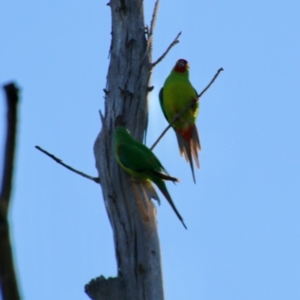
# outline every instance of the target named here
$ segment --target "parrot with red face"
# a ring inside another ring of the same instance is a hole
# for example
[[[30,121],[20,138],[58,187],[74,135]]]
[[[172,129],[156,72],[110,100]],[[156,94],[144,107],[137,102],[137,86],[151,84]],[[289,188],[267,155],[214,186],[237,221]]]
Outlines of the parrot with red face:
[[[194,103],[189,108],[172,126],[176,134],[178,144],[181,156],[184,155],[191,168],[194,182],[196,183],[194,171],[193,160],[194,160],[198,168],[200,168],[198,153],[201,149],[200,141],[197,129],[195,124],[199,109],[199,99],[196,91],[189,80],[189,63],[184,59],[179,59],[176,63],[170,74],[165,81],[163,87],[160,91],[159,96],[160,105],[166,119],[170,124],[194,99]]]

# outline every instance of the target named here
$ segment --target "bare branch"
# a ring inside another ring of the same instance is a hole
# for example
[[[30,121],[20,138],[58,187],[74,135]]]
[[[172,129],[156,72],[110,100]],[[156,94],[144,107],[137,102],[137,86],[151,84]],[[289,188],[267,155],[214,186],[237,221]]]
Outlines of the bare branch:
[[[216,79],[222,70],[223,71],[225,70],[222,68],[220,68],[214,76],[210,82],[206,87],[206,88],[202,90],[202,92],[198,95],[197,95],[199,99],[206,91],[207,91]]]
[[[120,278],[107,278],[107,279],[103,276],[101,276],[91,280],[88,284],[85,285],[85,291],[90,298],[92,299],[111,300],[124,299],[125,289],[124,284]]]
[[[5,147],[4,162],[1,191],[0,194],[0,269],[0,287],[1,291],[0,298],[4,300],[14,299],[19,300],[20,296],[17,281],[13,259],[13,256],[10,238],[9,224],[7,218],[7,216],[10,200],[12,185],[15,154],[16,131],[17,125],[17,118],[19,97],[18,94],[19,90],[13,82],[4,86],[7,103],[7,130]]]
[[[51,154],[45,150],[38,146],[35,146],[35,148],[42,152],[51,158],[59,164],[63,166],[73,172],[84,177],[93,181],[97,183],[101,184],[100,178],[98,177],[94,177],[86,174],[73,168],[70,166],[64,163],[63,162],[63,161],[52,154]]]
[[[171,49],[174,46],[179,43],[179,40],[178,39],[181,34],[181,32],[179,32],[175,39],[173,41],[169,46],[165,52],[153,63],[152,64],[152,68],[153,68],[160,62],[161,62]]]
[[[161,134],[155,142],[151,147],[150,149],[153,150],[154,148],[162,138],[165,134],[172,126],[173,124],[179,120],[181,116],[187,112],[191,106],[196,104],[201,96],[207,91],[216,79],[220,73],[220,72],[224,70],[223,68],[220,68],[214,76],[210,82],[202,91],[197,97],[196,99],[192,99],[190,103],[178,114],[175,116],[173,120],[166,128]]]
[[[158,11],[159,1],[161,0],[157,0],[155,3],[154,8],[150,25],[150,27],[149,29],[147,25],[145,28],[145,33],[147,33],[147,51],[146,51],[143,59],[141,60],[144,61],[144,58],[151,53],[152,53],[153,38],[153,34],[156,21]]]
[[[5,94],[6,92],[7,108],[7,131],[5,149],[4,164],[1,189],[0,196],[1,201],[5,201],[8,208],[10,198],[12,182],[13,172],[14,159],[15,149],[16,131],[17,119],[17,107],[19,99],[18,94],[19,91],[13,82],[4,86]]]
[[[156,21],[158,10],[158,8],[160,0],[157,0],[155,3],[153,12],[151,21],[150,25],[150,29],[149,32],[148,37],[153,35],[153,33]]]
[[[104,122],[105,118],[104,120],[104,116],[101,110],[99,110],[99,113],[102,125],[103,127]]]

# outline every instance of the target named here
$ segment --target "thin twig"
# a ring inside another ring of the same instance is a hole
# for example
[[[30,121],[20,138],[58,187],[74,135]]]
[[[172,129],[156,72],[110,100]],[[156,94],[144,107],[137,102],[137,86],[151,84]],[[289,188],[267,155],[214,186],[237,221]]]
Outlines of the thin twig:
[[[39,150],[51,158],[59,164],[63,166],[73,172],[84,177],[93,181],[100,184],[100,178],[98,177],[94,177],[86,174],[73,168],[70,166],[64,163],[63,162],[63,161],[52,154],[50,153],[38,146],[35,146],[35,148]]]
[[[220,68],[214,76],[210,82],[202,91],[197,97],[196,99],[192,99],[188,105],[178,114],[175,116],[171,123],[169,123],[169,124],[161,134],[155,142],[151,147],[150,149],[153,150],[154,148],[166,133],[172,126],[173,124],[179,120],[181,116],[187,112],[191,106],[198,102],[198,100],[210,87],[216,79],[220,73],[222,70],[223,72],[223,68]]]
[[[216,79],[222,70],[223,71],[225,70],[222,68],[220,68],[214,76],[210,82],[202,92],[198,95],[196,96],[199,98],[207,91]]]
[[[174,46],[179,43],[179,40],[178,39],[181,34],[181,32],[179,32],[175,39],[173,41],[169,46],[165,52],[153,63],[152,64],[152,68],[153,68],[160,62],[161,62],[171,49]]]
[[[0,192],[0,271],[0,287],[1,291],[0,298],[4,300],[14,299],[19,300],[20,296],[16,275],[13,258],[12,248],[10,238],[9,222],[8,222],[7,217],[11,194],[13,179],[13,174],[15,155],[15,149],[17,122],[18,106],[19,98],[18,94],[19,90],[13,82],[4,86],[7,102],[7,130],[5,147],[4,162],[1,191]]]

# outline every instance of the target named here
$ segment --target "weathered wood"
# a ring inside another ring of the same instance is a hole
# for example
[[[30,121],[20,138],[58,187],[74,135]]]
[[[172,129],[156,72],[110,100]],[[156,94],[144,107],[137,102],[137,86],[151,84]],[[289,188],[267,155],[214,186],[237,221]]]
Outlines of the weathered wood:
[[[91,281],[86,287],[86,292],[92,300],[106,300],[110,299],[127,300],[163,300],[163,289],[160,250],[156,221],[156,211],[144,183],[139,182],[130,176],[118,166],[113,151],[113,134],[117,124],[120,120],[130,131],[135,138],[142,141],[148,122],[148,96],[151,74],[151,39],[146,39],[143,11],[143,0],[111,0],[109,4],[112,15],[112,39],[110,53],[110,63],[107,78],[107,84],[105,90],[105,113],[102,119],[102,127],[94,146],[94,151],[106,208],[113,231],[118,274],[116,278],[106,279],[102,277]]]

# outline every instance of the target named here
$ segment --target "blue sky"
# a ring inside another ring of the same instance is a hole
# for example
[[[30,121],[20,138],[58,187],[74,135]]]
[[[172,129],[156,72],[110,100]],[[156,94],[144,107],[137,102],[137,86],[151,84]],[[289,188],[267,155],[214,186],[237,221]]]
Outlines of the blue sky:
[[[201,169],[196,171],[197,185],[193,183],[189,167],[179,153],[174,133],[170,130],[154,151],[171,174],[181,179],[181,183],[176,185],[168,184],[168,188],[188,227],[186,232],[165,200],[158,209],[158,223],[161,246],[166,299],[213,299],[231,300],[250,299],[300,299],[300,158],[300,103],[300,56],[299,19],[300,3],[296,1],[190,1],[161,1],[154,38],[153,60],[156,60],[181,30],[180,42],[154,70],[152,80],[154,87],[149,99],[150,115],[147,142],[150,146],[167,125],[158,105],[158,91],[178,58],[186,58],[190,64],[190,79],[197,90],[201,92],[220,66],[225,70],[201,100],[201,108],[197,123],[203,149],[200,155]],[[100,187],[62,168],[35,149],[34,145],[40,145],[74,167],[92,175],[96,175],[93,144],[101,126],[98,111],[104,107],[103,90],[106,84],[111,25],[110,10],[105,1],[33,1],[21,2],[4,0],[0,6],[1,29],[0,84],[15,80],[21,89],[21,98],[17,155],[13,196],[10,214],[15,258],[21,290],[24,299],[72,299],[88,299],[83,290],[86,282],[99,275],[115,276],[117,271],[111,229],[104,206]],[[0,136],[3,145],[5,108],[2,101],[0,108]],[[149,25],[154,1],[145,1],[145,22]]]

